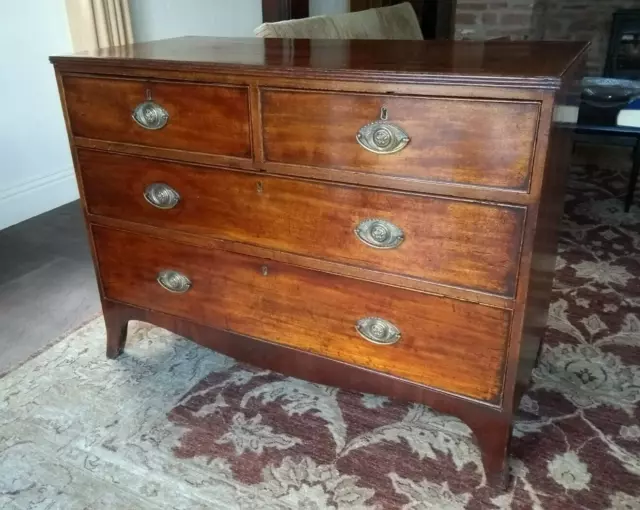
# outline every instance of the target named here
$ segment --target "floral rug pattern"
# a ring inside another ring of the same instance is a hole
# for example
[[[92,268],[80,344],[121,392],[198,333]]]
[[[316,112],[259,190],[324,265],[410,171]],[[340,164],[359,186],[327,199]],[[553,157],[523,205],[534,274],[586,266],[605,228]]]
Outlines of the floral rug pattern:
[[[325,387],[240,364],[151,325],[132,322],[125,354],[113,362],[104,358],[104,326],[99,318],[0,380],[0,508],[126,509],[303,509],[307,510],[430,509],[640,509],[640,218],[638,206],[624,214],[620,197],[624,192],[627,176],[604,166],[587,165],[573,169],[568,190],[552,301],[542,357],[529,392],[523,397],[512,443],[511,483],[505,492],[488,486],[473,434],[461,421],[421,406]]]

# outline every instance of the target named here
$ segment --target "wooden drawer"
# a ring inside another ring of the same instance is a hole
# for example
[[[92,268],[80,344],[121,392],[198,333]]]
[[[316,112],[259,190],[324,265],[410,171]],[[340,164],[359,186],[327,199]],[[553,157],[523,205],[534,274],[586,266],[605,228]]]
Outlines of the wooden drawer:
[[[254,173],[198,167],[80,149],[78,157],[88,210],[94,214],[255,245],[434,282],[510,296],[514,293],[524,217],[523,208],[376,190],[353,186],[323,184],[315,182],[267,176]],[[377,249],[366,244],[353,233],[357,226],[368,218],[384,219],[401,228],[405,239],[394,249]],[[144,198],[145,189],[152,183],[165,183],[178,192],[181,201],[172,209],[157,209]]]
[[[243,158],[251,158],[248,87],[220,86],[216,85],[99,78],[72,75],[62,78],[72,132],[75,136],[117,142]],[[165,126],[159,129],[147,129],[139,125],[132,117],[135,108],[149,97],[167,111],[168,119]]]
[[[496,400],[500,394],[510,315],[508,311],[336,276],[229,252],[204,249],[93,225],[92,229],[98,256],[99,268],[105,297],[143,307],[153,303],[154,309],[226,330],[283,344],[398,376],[408,380],[484,400]],[[355,327],[358,320],[367,317],[380,317],[394,324],[401,332],[401,339],[393,345],[375,345],[359,335]],[[186,275],[191,280],[191,288],[182,294],[167,291],[156,281],[158,272],[171,269]]]
[[[265,161],[346,170],[437,182],[484,186],[528,191],[539,113],[539,103],[446,98],[429,98],[377,95],[294,91],[273,89],[261,89],[263,140]],[[382,107],[387,109],[388,121],[404,130],[411,141],[397,153],[380,155],[365,149],[356,141],[356,135],[363,126],[379,119]]]

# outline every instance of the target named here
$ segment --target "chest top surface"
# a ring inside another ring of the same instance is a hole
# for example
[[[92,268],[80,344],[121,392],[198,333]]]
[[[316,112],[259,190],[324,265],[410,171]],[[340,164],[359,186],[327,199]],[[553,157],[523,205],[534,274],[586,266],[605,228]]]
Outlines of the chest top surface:
[[[311,77],[325,77],[329,72],[333,78],[356,79],[360,78],[379,79],[384,81],[405,80],[428,83],[485,84],[555,88],[559,87],[565,74],[587,49],[588,44],[579,42],[519,41],[435,41],[292,39],[224,38],[189,36],[84,52],[73,55],[51,57],[52,62],[61,66],[99,65],[181,70],[199,70],[243,74],[307,75]]]

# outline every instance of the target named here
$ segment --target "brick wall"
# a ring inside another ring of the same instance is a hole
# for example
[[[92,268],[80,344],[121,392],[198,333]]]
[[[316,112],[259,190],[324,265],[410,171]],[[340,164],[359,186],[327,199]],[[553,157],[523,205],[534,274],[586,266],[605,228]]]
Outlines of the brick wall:
[[[640,8],[640,0],[458,0],[456,16],[456,38],[483,39],[506,36],[515,39],[573,40],[590,40],[592,44],[588,62],[588,73],[595,75],[601,74],[605,63],[612,13],[619,9]]]
[[[456,15],[456,37],[462,39],[484,39],[508,36],[514,39],[530,38],[533,23],[534,9],[536,0],[458,0]]]

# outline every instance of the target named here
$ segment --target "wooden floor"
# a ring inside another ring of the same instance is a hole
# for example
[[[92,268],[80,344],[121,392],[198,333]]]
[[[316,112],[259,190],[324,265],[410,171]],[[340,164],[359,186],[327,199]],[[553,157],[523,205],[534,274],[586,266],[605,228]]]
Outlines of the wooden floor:
[[[99,298],[80,203],[74,202],[0,231],[0,338],[0,374],[19,363],[38,351],[64,333],[82,324],[100,311]]]

